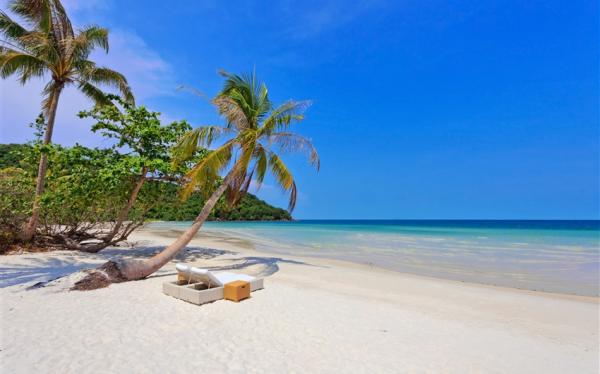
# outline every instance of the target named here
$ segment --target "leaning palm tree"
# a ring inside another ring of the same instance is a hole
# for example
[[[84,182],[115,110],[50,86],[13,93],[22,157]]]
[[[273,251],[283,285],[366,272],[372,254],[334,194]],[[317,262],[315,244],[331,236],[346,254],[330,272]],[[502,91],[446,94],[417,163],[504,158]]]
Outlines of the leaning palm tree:
[[[238,202],[248,189],[253,179],[259,188],[269,170],[280,187],[290,193],[288,210],[292,211],[295,205],[297,193],[295,181],[290,171],[280,157],[279,152],[301,151],[307,154],[312,165],[319,169],[319,160],[318,155],[310,140],[288,131],[290,125],[303,119],[303,112],[309,102],[289,101],[275,108],[269,99],[266,84],[257,82],[254,74],[242,76],[233,75],[223,72],[225,79],[224,88],[213,101],[218,111],[226,120],[226,127],[210,126],[197,128],[184,135],[175,148],[174,153],[176,161],[185,161],[200,147],[210,147],[214,140],[220,136],[227,136],[223,143],[191,168],[186,177],[187,182],[182,191],[184,198],[197,189],[209,196],[200,212],[192,224],[180,237],[158,254],[146,260],[128,260],[117,262],[107,262],[77,283],[74,289],[92,289],[106,286],[111,283],[145,278],[159,269],[176,256],[192,239],[206,220],[221,196],[225,195],[227,202],[232,206]],[[219,184],[219,174],[228,168],[229,170]]]
[[[94,25],[75,32],[60,0],[14,0],[9,3],[11,11],[25,20],[28,26],[22,26],[11,18],[8,14],[0,10],[0,34],[4,35],[0,42],[0,75],[3,79],[16,74],[23,85],[33,77],[50,76],[50,80],[43,89],[42,109],[47,119],[43,145],[47,146],[51,141],[59,98],[64,88],[69,85],[76,85],[79,90],[98,104],[109,104],[105,95],[97,85],[102,84],[117,88],[128,101],[133,101],[133,96],[125,78],[122,74],[104,67],[99,67],[88,59],[93,49],[100,47],[108,52],[108,30]],[[35,195],[31,217],[23,229],[22,239],[30,240],[36,232],[40,208],[40,197],[43,193],[47,162],[46,149],[42,148],[37,177]]]

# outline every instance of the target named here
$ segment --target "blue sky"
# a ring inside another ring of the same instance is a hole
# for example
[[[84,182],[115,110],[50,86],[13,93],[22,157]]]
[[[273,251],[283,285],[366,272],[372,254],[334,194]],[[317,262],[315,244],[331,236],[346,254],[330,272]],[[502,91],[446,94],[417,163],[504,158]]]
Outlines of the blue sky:
[[[111,29],[111,53],[97,55],[97,60],[127,74],[140,103],[163,113],[164,120],[185,119],[196,125],[220,122],[207,101],[175,89],[180,83],[193,86],[212,97],[223,82],[216,72],[221,68],[234,72],[255,71],[269,86],[272,99],[278,103],[290,98],[313,100],[306,119],[295,131],[312,138],[320,152],[322,168],[318,174],[298,156],[288,157],[300,191],[295,218],[599,218],[599,147],[598,6],[596,1],[354,1],[261,2],[257,1],[64,1],[76,24],[98,23]],[[0,82],[2,142],[23,142],[32,136],[27,125],[38,114],[40,81],[21,87],[11,80]],[[89,133],[89,124],[74,117],[77,111],[90,106],[86,99],[70,90],[60,104],[55,140],[64,144],[104,145],[97,137]],[[258,195],[283,207],[287,199],[268,181]]]

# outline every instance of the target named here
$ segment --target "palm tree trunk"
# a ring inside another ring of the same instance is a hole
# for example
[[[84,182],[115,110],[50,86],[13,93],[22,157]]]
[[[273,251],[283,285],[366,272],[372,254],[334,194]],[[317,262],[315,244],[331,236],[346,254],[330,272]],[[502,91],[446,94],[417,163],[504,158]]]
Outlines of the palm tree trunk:
[[[125,260],[118,263],[111,261],[104,264],[97,269],[89,273],[86,277],[79,281],[74,285],[73,289],[78,290],[88,290],[105,287],[112,283],[143,279],[155,272],[171,260],[192,240],[208,217],[219,199],[223,195],[235,174],[235,168],[233,168],[225,178],[220,186],[216,189],[205,203],[201,211],[194,221],[191,227],[186,230],[179,238],[168,246],[162,251],[154,256],[146,260]]]
[[[30,241],[35,235],[38,223],[40,211],[40,202],[41,196],[44,190],[44,185],[47,168],[48,155],[47,151],[44,147],[41,154],[36,182],[36,187],[32,210],[32,214],[28,222],[24,227],[20,236],[23,241]],[[55,119],[59,97],[63,88],[63,84],[56,84],[54,90],[51,94],[51,100],[48,112],[48,118],[43,142],[43,146],[49,145],[51,142]]]

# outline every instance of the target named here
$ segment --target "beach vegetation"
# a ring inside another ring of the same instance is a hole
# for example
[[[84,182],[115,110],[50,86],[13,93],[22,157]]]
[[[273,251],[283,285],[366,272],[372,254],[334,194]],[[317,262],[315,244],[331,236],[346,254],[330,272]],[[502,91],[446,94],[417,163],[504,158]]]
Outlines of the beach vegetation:
[[[29,216],[31,207],[31,196],[33,195],[34,187],[32,180],[22,169],[14,167],[0,168],[0,254],[4,253],[6,250],[19,241],[18,234]],[[11,159],[11,163],[18,161]]]
[[[113,143],[111,147],[103,149],[93,149],[81,146],[65,147],[53,144],[44,144],[39,137],[31,143],[17,148],[12,144],[1,148],[12,150],[3,158],[15,164],[6,166],[19,167],[23,175],[35,179],[36,161],[42,152],[46,153],[48,161],[45,192],[40,196],[40,216],[35,243],[45,247],[56,247],[91,252],[95,252],[126,239],[129,234],[143,223],[149,210],[155,205],[169,199],[165,193],[171,185],[175,186],[187,170],[186,163],[175,165],[171,162],[170,149],[183,134],[192,128],[183,120],[162,127],[159,118],[160,113],[150,111],[143,106],[137,107],[115,96],[110,96],[113,105],[98,107],[80,113],[80,117],[93,119],[92,131],[99,133]],[[43,127],[43,117],[39,117],[34,127]],[[191,159],[202,157],[204,150],[198,150]],[[12,225],[3,229],[13,232],[16,226]],[[18,196],[26,198],[26,192]]]
[[[47,78],[48,81],[43,90],[42,107],[46,120],[36,179],[36,184],[30,217],[20,235],[22,240],[31,240],[35,234],[38,223],[48,161],[48,147],[51,143],[59,99],[66,86],[73,86],[98,105],[111,104],[100,86],[108,86],[118,89],[127,102],[133,102],[133,96],[126,79],[122,74],[108,68],[99,66],[89,58],[93,50],[100,48],[108,52],[108,29],[96,26],[88,26],[75,31],[63,6],[59,0],[12,0],[7,7],[24,21],[20,23],[13,19],[5,11],[0,11],[0,77],[5,78],[16,76],[22,85],[34,78]]]
[[[72,147],[63,147],[53,144],[48,149],[48,171],[46,179],[46,188],[40,199],[40,216],[36,235],[30,243],[38,248],[53,249],[66,249],[95,252],[126,239],[131,232],[145,222],[145,216],[151,207],[161,201],[163,194],[160,184],[144,185],[138,192],[135,204],[128,210],[126,220],[120,221],[121,215],[138,183],[137,175],[132,165],[139,164],[135,156],[123,155],[112,149],[94,149],[76,145]],[[18,229],[31,212],[31,198],[35,185],[35,169],[40,150],[36,147],[23,147],[22,157],[17,166],[0,169],[2,177],[0,189],[11,192],[3,196],[0,209],[3,218],[13,217],[9,220],[4,219],[0,224],[2,235],[13,239],[3,244],[17,244]]]
[[[177,165],[176,170],[166,158],[170,144],[159,144],[162,153],[147,152],[143,149],[138,149],[142,155],[154,157],[145,159],[124,148],[94,149],[81,146],[65,147],[54,144],[48,147],[48,172],[45,191],[41,198],[38,234],[28,246],[29,250],[67,249],[91,252],[97,252],[106,247],[125,241],[131,232],[149,220],[178,221],[192,221],[207,199],[198,191],[194,191],[186,201],[180,198],[182,178],[188,165]],[[26,223],[31,211],[31,197],[34,191],[40,143],[36,141],[25,144],[0,144],[0,253],[16,245],[23,246],[18,237],[19,229]],[[251,194],[246,194],[235,207],[231,208],[222,196],[207,219],[212,220],[292,220],[288,211],[270,205]],[[136,125],[141,131],[140,118],[156,118],[157,113],[136,108]],[[144,179],[141,173],[141,165],[150,165]],[[201,148],[196,157],[201,157],[207,152]],[[173,132],[168,132],[167,138],[175,139]],[[187,129],[179,123],[175,128]],[[146,112],[145,116],[139,116],[140,112]],[[98,118],[105,117],[96,112]]]

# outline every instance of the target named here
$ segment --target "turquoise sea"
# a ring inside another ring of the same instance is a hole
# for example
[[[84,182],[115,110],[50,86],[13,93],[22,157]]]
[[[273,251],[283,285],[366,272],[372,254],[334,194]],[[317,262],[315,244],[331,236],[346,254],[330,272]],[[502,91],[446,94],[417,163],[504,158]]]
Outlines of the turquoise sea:
[[[209,222],[201,229],[208,234],[232,237],[249,242],[257,250],[271,253],[333,258],[377,266],[395,271],[455,280],[534,290],[591,296],[599,296],[600,221],[531,221],[451,220],[303,220],[290,222]],[[155,222],[147,225],[150,229],[183,230],[189,226],[190,222]]]

